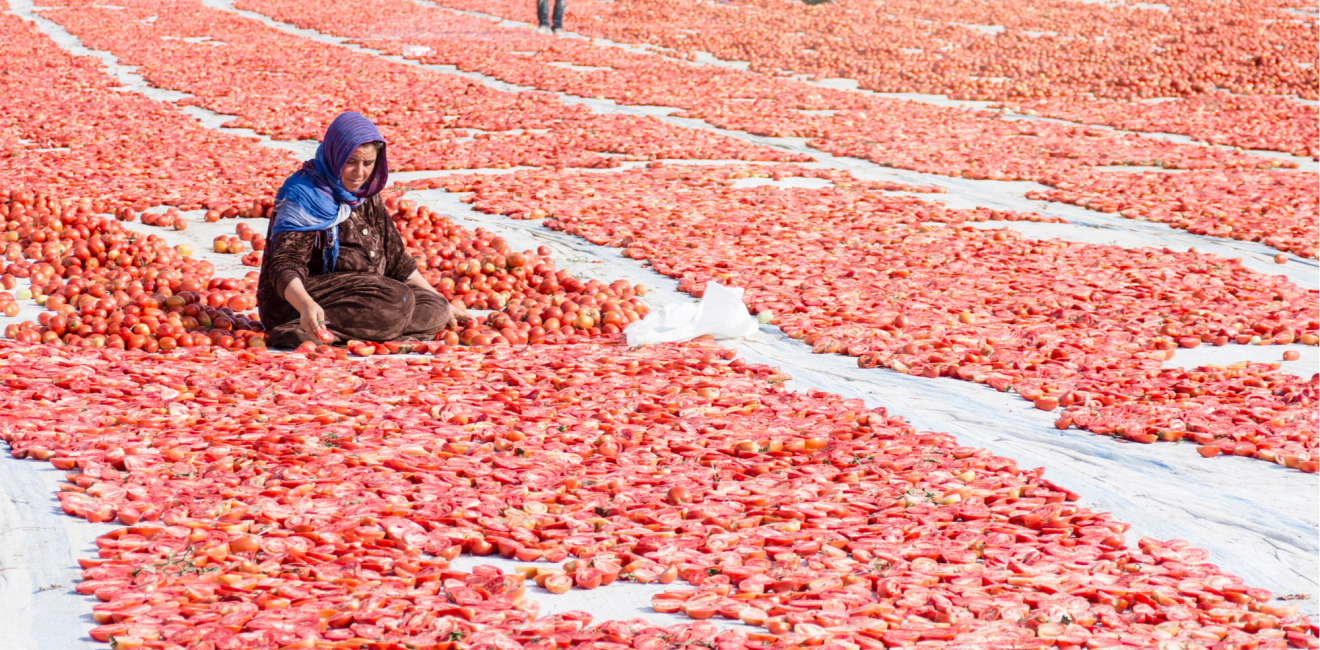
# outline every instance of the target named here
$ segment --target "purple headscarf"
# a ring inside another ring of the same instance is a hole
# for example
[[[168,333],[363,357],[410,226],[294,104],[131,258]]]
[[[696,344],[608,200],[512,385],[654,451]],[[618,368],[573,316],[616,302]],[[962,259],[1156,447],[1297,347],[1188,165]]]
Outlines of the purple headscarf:
[[[349,193],[340,182],[340,172],[350,156],[358,147],[371,142],[384,142],[375,125],[356,112],[343,112],[332,122],[313,160],[305,161],[302,168],[286,179],[275,198],[276,218],[271,234],[290,232],[326,231],[330,239],[329,245],[323,247],[325,272],[333,272],[338,254],[337,226],[348,218],[354,208],[363,200],[378,194],[385,186],[389,177],[385,147],[382,143],[372,174],[357,192]]]

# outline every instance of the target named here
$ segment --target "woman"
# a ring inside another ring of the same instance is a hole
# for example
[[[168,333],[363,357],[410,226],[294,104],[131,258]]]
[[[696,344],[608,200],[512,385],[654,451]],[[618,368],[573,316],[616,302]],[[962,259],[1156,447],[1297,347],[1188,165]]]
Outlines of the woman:
[[[388,174],[386,146],[374,124],[355,112],[341,113],[330,126],[314,158],[286,180],[276,196],[257,293],[259,313],[271,347],[292,348],[308,341],[319,344],[359,339],[368,341],[427,340],[459,318],[467,318],[461,307],[456,311],[419,273],[415,262],[408,254],[379,193],[386,185]]]

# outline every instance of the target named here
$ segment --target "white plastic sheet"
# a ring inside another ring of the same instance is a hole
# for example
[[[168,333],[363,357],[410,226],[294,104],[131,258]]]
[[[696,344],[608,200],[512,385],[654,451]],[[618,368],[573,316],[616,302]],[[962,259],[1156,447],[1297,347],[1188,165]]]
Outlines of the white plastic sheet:
[[[758,331],[758,321],[749,315],[742,301],[744,291],[741,287],[729,288],[713,282],[707,284],[703,299],[697,303],[670,303],[651,313],[645,318],[630,325],[625,331],[628,346],[687,341],[703,335],[712,335],[718,339],[729,339],[745,337]]]

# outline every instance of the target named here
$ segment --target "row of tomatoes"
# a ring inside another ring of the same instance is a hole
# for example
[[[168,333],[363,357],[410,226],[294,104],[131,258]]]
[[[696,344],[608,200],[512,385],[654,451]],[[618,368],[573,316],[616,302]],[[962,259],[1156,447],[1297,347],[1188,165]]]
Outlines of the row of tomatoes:
[[[395,170],[509,167],[515,165],[613,167],[621,160],[647,160],[655,157],[772,160],[810,160],[807,156],[788,154],[705,131],[676,127],[647,116],[599,115],[582,106],[567,105],[545,94],[503,92],[465,78],[410,66],[287,33],[254,20],[192,2],[162,13],[156,1],[140,0],[109,9],[82,1],[45,15],[78,36],[86,46],[115,53],[121,63],[137,66],[140,74],[153,85],[195,95],[179,102],[237,116],[225,126],[247,128],[282,140],[316,140],[339,112],[354,109],[375,122],[390,147],[389,164]],[[316,74],[324,70],[350,70],[354,76],[371,80],[373,100],[339,77]],[[277,61],[268,60],[270,47],[300,54]],[[225,76],[202,71],[224,68]],[[309,104],[304,97],[319,97],[323,100]]]
[[[1282,173],[1251,170],[1206,170],[1177,174],[1146,172],[1134,174],[1077,173],[1048,190],[1026,193],[1028,199],[1065,202],[1134,219],[1166,223],[1194,234],[1257,242],[1303,258],[1314,259],[1320,246],[1320,227],[1311,216],[1320,211],[1320,198],[1314,190],[1316,184],[1314,175],[1303,173]]]
[[[509,30],[507,37],[528,41],[517,56],[501,56],[492,43],[451,38],[424,40],[427,51],[421,58],[486,73],[506,81],[585,96],[607,96],[623,103],[675,106],[693,108],[720,98],[753,98],[757,109],[778,106],[799,109],[862,109],[868,102],[858,96],[818,89],[794,80],[724,68],[694,70],[691,66],[669,59],[597,46],[583,41],[539,42]],[[1202,90],[1178,93],[1179,99],[1155,104],[1099,99],[1092,94],[1052,93],[1050,99],[1035,99],[1030,95],[1014,97],[1007,105],[1024,112],[1090,124],[1102,124],[1130,130],[1188,135],[1205,142],[1315,156],[1316,108],[1276,95],[1233,95],[1204,84]],[[351,7],[310,9],[278,0],[247,1],[244,7],[329,32],[356,38],[397,55],[420,41],[379,40],[379,28],[434,18],[436,10],[387,0],[359,1]],[[483,1],[448,5],[489,12],[500,16],[526,18],[522,5]],[[983,83],[978,99],[1009,99],[994,92],[1014,88],[1013,84]],[[478,17],[446,15],[446,20],[466,22],[475,34],[492,29]],[[575,27],[601,36],[600,15]],[[558,61],[589,67],[585,70],[546,67],[543,63]],[[681,51],[686,47],[669,41],[669,36],[647,31],[649,36]],[[738,53],[739,58],[762,56],[761,48],[748,44],[751,49]],[[677,11],[720,12],[720,7],[682,7]],[[1098,8],[1069,6],[1070,11],[1096,12]],[[861,70],[850,64],[848,74],[855,79]],[[632,31],[623,40],[634,41],[641,37]],[[362,15],[375,16],[370,25],[363,23]],[[608,77],[590,68],[609,68]],[[886,60],[909,62],[910,55]],[[680,22],[664,24],[661,34],[674,26]],[[861,23],[861,28],[874,29],[875,23]],[[947,55],[941,53],[941,65],[947,65]],[[794,15],[775,12],[776,19]],[[629,10],[629,20],[639,19]]]
[[[749,61],[751,70],[772,74],[796,73],[821,78],[843,77],[857,80],[861,88],[882,92],[945,95],[954,100],[1028,100],[1061,96],[1112,98],[1130,101],[1128,111],[1137,114],[1146,105],[1131,100],[1191,96],[1220,89],[1239,94],[1317,98],[1316,70],[1309,65],[1318,55],[1313,23],[1274,5],[1217,5],[1201,2],[1172,6],[1057,3],[1024,12],[1005,0],[974,4],[932,5],[914,0],[787,6],[765,0],[733,4],[692,4],[668,0],[602,6],[578,15],[571,8],[566,23],[585,36],[660,48],[689,59],[705,52],[726,60]],[[444,0],[443,6],[535,23],[532,8],[512,0]]]
[[[1109,101],[1080,97],[1060,97],[1031,101],[1006,103],[1013,111],[1083,123],[1106,125],[1126,130],[1183,134],[1211,144],[1258,150],[1278,151],[1301,157],[1320,158],[1320,126],[1315,105],[1296,102],[1284,97],[1257,95],[1245,96],[1219,91],[1153,103],[1142,104],[1138,110],[1129,102]]]
[[[1309,647],[1317,631],[1305,617],[1210,563],[1206,552],[1179,541],[1127,540],[1128,525],[1076,504],[1078,495],[983,449],[961,446],[948,434],[915,431],[900,419],[826,392],[788,393],[776,369],[743,363],[730,351],[702,342],[631,349],[599,345],[540,346],[512,355],[495,348],[452,350],[440,357],[339,362],[254,351],[196,350],[169,357],[0,343],[0,378],[10,391],[0,430],[15,457],[43,460],[68,473],[60,504],[70,515],[126,525],[97,539],[97,557],[84,559],[79,592],[95,596],[93,637],[127,647],[275,648],[291,646],[497,648],[603,647],[678,648],[697,642],[732,648],[827,646],[878,648],[936,643],[984,647],[1110,647],[1158,644]],[[536,595],[626,582],[677,582],[689,585],[655,595],[655,610],[682,613],[699,622],[662,629],[640,620],[592,623],[580,612],[540,618]],[[547,562],[506,574],[486,566],[467,574],[446,568],[460,552]],[[758,632],[719,629],[701,621],[718,616],[763,628]]]
[[[830,131],[809,143],[832,154],[859,157],[884,165],[978,180],[1030,180],[1050,186],[1051,190],[1027,192],[1028,199],[1062,201],[1136,220],[1162,221],[1195,234],[1259,242],[1302,257],[1316,257],[1314,214],[1316,198],[1307,188],[1311,174],[1272,169],[1296,165],[1217,149],[1174,144],[1134,135],[1110,134],[1089,128],[1016,122],[1018,129],[1004,129],[992,148],[967,147],[958,128],[914,133],[895,120],[867,120],[864,127],[848,132]],[[1187,172],[1095,169],[1113,165],[1191,170]]]
[[[817,352],[854,355],[863,367],[883,366],[907,374],[963,379],[1017,392],[1047,411],[1062,407],[1085,413],[1066,422],[1141,442],[1193,432],[1269,461],[1314,472],[1317,457],[1316,378],[1305,379],[1260,366],[1248,371],[1264,381],[1246,383],[1238,368],[1201,368],[1193,375],[1160,366],[1176,348],[1203,344],[1317,344],[1316,293],[1213,255],[1029,240],[1015,232],[956,226],[976,218],[1005,219],[1015,215],[944,209],[918,200],[844,188],[798,189],[729,187],[727,181],[746,172],[733,166],[683,170],[661,167],[613,174],[557,174],[551,187],[542,172],[447,178],[445,189],[470,192],[475,209],[496,214],[545,215],[547,225],[617,248],[677,280],[679,289],[699,296],[710,281],[744,287],[749,312],[763,314]]]
[[[106,72],[99,61],[73,56],[41,32],[35,23],[5,12],[0,19],[0,91],[16,100],[0,108],[0,120],[7,136],[0,138],[0,155],[5,159],[5,190],[17,188],[43,193],[85,197],[98,214],[130,206],[138,212],[163,204],[183,210],[222,207],[274,189],[294,168],[284,155],[246,138],[205,128],[169,104],[118,89],[121,84]]]
[[[856,156],[889,166],[974,179],[1033,180],[1059,189],[1028,197],[1064,201],[1132,218],[1166,222],[1198,234],[1256,241],[1305,257],[1315,257],[1315,183],[1310,175],[1257,171],[1217,171],[1194,174],[1131,174],[1091,170],[1104,165],[1145,165],[1185,169],[1264,168],[1282,164],[1232,152],[1061,124],[1011,122],[985,110],[978,113],[817,88],[795,80],[725,68],[696,67],[648,53],[626,52],[580,40],[552,41],[508,28],[492,27],[483,19],[398,0],[360,0],[332,7],[315,7],[286,0],[249,0],[241,6],[305,27],[345,37],[392,54],[407,54],[424,45],[423,61],[479,72],[507,82],[586,97],[606,97],[622,104],[676,106],[680,116],[703,119],[716,126],[763,135],[813,138],[811,145],[836,155]],[[1126,102],[1055,101],[1075,108],[1072,112],[1044,111],[1050,115],[1138,130],[1184,133],[1215,142],[1227,141],[1250,148],[1290,151],[1317,138],[1315,109],[1283,98],[1238,98],[1216,94],[1151,106]],[[378,35],[441,19],[464,25],[473,38],[381,39]],[[502,33],[496,42],[484,37],[493,28]],[[584,67],[580,69],[548,64],[562,62]]]

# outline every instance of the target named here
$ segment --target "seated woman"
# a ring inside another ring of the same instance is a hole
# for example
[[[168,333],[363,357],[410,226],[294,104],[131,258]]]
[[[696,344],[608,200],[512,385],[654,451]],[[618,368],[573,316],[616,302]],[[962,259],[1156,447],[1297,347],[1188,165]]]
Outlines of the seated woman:
[[[271,347],[292,348],[309,341],[318,345],[355,339],[378,342],[428,340],[451,323],[468,318],[460,305],[457,310],[420,275],[378,193],[386,186],[388,171],[385,144],[375,125],[357,113],[345,112],[337,117],[327,131],[315,157],[285,181],[275,199],[257,293],[259,313]]]

